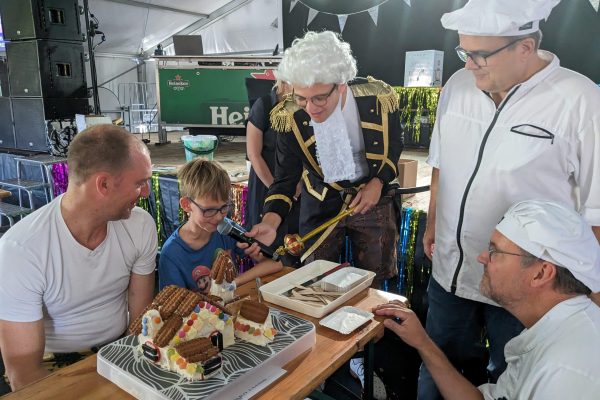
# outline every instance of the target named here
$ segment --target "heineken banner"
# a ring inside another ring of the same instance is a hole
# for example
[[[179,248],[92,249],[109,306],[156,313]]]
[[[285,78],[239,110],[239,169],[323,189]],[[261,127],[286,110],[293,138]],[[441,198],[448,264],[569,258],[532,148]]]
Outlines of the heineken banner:
[[[249,98],[246,88],[246,78],[273,80],[272,69],[216,69],[199,68],[195,69],[183,68],[159,68],[158,72],[160,100],[160,112],[162,124],[171,125],[219,127],[242,127],[249,114]]]

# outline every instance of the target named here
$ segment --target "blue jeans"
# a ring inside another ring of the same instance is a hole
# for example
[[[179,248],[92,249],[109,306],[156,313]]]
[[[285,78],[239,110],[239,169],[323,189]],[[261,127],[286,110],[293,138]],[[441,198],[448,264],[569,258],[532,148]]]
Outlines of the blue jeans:
[[[429,335],[458,370],[476,386],[490,381],[494,383],[505,369],[504,348],[506,343],[521,332],[525,328],[516,318],[502,308],[479,302],[461,298],[445,290],[431,277],[428,288],[428,298],[429,304],[426,325],[426,329]],[[442,398],[427,368],[422,364],[420,370],[418,384],[418,400],[430,400]],[[489,353],[486,347],[486,338],[489,343]]]

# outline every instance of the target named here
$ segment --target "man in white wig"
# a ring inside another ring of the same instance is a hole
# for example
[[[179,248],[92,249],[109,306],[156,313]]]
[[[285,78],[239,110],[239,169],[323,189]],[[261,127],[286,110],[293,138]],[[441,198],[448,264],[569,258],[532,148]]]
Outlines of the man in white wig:
[[[508,366],[495,384],[489,383],[476,387],[455,369],[440,349],[426,333],[415,314],[402,304],[383,304],[376,308],[376,314],[391,317],[383,322],[407,343],[417,349],[441,393],[445,399],[512,399],[577,400],[597,399],[600,392],[600,308],[589,299],[590,291],[600,292],[600,246],[589,225],[571,206],[548,201],[528,200],[516,204],[509,209],[492,234],[487,249],[479,255],[478,260],[483,266],[483,274],[480,284],[481,293],[499,304],[518,319],[527,329],[506,344],[505,355]]]
[[[300,234],[304,235],[349,208],[353,208],[353,214],[325,230],[305,243],[301,260],[305,263],[320,259],[338,262],[343,249],[346,235],[350,236],[354,266],[376,272],[373,287],[379,288],[384,279],[394,276],[397,270],[396,245],[398,239],[397,218],[389,183],[397,177],[397,163],[404,143],[398,113],[398,95],[388,84],[370,77],[355,79],[358,70],[349,44],[341,41],[337,34],[327,31],[319,33],[309,32],[301,39],[296,39],[286,51],[275,75],[278,79],[290,84],[294,90],[292,94],[271,111],[271,125],[277,132],[275,177],[266,197],[262,222],[252,228],[249,235],[268,245],[273,242],[277,228],[291,208],[297,182],[302,179],[302,197],[299,226]],[[352,371],[362,379],[362,359],[355,359],[351,364]],[[249,252],[256,251],[256,245]]]
[[[600,90],[586,77],[561,67],[557,56],[539,49],[542,34],[539,29],[540,21],[546,19],[559,0],[471,0],[462,8],[444,15],[441,21],[445,28],[459,31],[459,44],[455,50],[466,65],[448,80],[441,95],[427,163],[433,167],[427,229],[424,238],[424,250],[432,260],[433,268],[428,290],[429,308],[426,326],[430,336],[460,371],[476,385],[487,380],[486,363],[490,381],[495,381],[505,367],[503,346],[523,328],[520,323],[478,290],[482,272],[476,257],[485,246],[495,224],[509,206],[520,200],[535,198],[559,201],[579,211],[600,238],[600,153]],[[419,380],[419,399],[432,399],[440,397],[427,370],[422,367]],[[489,363],[487,354],[483,332],[489,343]]]
[[[338,261],[344,245],[344,237],[347,232],[351,239],[355,266],[376,272],[373,287],[378,287],[384,279],[393,276],[396,270],[396,256],[397,226],[392,196],[388,194],[389,184],[397,176],[397,164],[402,148],[402,133],[399,122],[397,93],[388,85],[372,78],[356,79],[357,68],[349,44],[341,41],[336,33],[326,31],[321,33],[309,32],[301,39],[296,39],[285,53],[276,73],[277,78],[292,85],[293,94],[275,107],[271,114],[271,125],[277,132],[277,160],[274,179],[266,198],[262,222],[254,226],[249,234],[266,244],[272,243],[277,228],[290,209],[298,180],[302,178],[303,186],[300,219],[300,234],[304,235],[348,208],[354,208],[353,214],[329,228],[305,244],[302,261],[306,263],[316,259]]]

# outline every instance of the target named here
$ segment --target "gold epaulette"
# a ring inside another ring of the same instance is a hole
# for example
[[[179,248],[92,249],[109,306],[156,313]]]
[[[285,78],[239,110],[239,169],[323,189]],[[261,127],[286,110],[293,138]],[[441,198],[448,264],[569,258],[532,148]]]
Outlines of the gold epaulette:
[[[399,95],[390,85],[380,80],[378,80],[368,75],[367,79],[367,83],[362,83],[350,86],[354,97],[371,96],[376,96],[379,104],[380,104],[382,113],[391,113],[399,109]]]
[[[288,132],[292,130],[292,126],[293,118],[294,113],[301,108],[292,100],[291,95],[288,95],[271,110],[270,115],[270,121],[272,129],[278,132]]]

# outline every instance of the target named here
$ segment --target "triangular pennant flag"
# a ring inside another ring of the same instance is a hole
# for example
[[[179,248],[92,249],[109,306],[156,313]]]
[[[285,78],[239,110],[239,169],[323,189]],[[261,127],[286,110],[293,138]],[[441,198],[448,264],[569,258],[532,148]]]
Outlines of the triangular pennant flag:
[[[404,0],[404,1],[410,8],[411,4],[411,0]]]
[[[377,27],[379,5],[374,7],[368,10],[368,12],[374,23]]]
[[[307,27],[312,22],[317,15],[319,11],[311,8],[309,8],[309,10],[307,22]]]
[[[598,12],[600,8],[600,0],[589,0],[590,3],[596,12]]]
[[[291,12],[298,2],[300,0],[291,0],[290,4],[290,8],[289,12],[291,13]]]
[[[348,15],[344,14],[340,14],[342,15],[338,15],[338,20],[340,28],[340,32],[342,33],[344,29],[344,27],[348,17]]]

